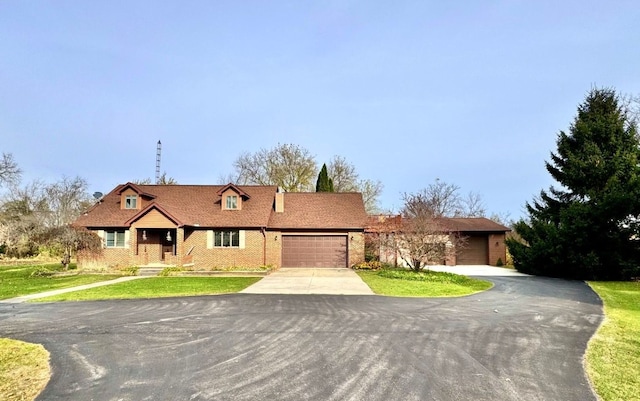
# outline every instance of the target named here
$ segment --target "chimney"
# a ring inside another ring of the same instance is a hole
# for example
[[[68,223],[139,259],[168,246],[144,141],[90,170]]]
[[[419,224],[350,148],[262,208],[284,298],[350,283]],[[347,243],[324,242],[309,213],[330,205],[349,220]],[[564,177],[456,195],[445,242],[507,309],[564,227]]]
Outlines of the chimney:
[[[284,192],[279,186],[278,189],[275,195],[275,212],[278,213],[283,213],[284,211]]]

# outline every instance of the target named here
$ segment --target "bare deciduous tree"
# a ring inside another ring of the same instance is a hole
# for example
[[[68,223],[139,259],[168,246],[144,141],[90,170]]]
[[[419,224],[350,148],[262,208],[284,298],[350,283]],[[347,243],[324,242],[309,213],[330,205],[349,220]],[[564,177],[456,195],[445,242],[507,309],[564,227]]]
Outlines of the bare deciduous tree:
[[[429,185],[416,193],[404,193],[402,197],[404,202],[403,215],[409,218],[424,216],[428,216],[432,218],[447,216],[454,216],[461,213],[461,198],[458,192],[460,187],[436,179],[435,183]]]
[[[383,184],[379,180],[375,181],[367,179],[358,181],[358,192],[362,193],[364,203],[366,212],[369,214],[379,213],[380,209],[378,202],[378,199],[381,193],[383,188]]]
[[[328,176],[333,180],[333,187],[335,192],[362,192],[366,212],[370,214],[379,212],[378,200],[383,188],[382,182],[365,179],[360,179],[355,167],[342,156],[334,156],[327,166]]]
[[[234,163],[239,185],[253,184],[258,185],[276,185],[288,192],[298,192],[309,191],[313,189],[318,170],[313,155],[307,150],[297,145],[289,144],[281,144],[271,149],[262,149],[255,153],[243,153]]]
[[[39,181],[35,181],[22,187],[14,185],[2,201],[0,208],[0,244],[5,245],[5,253],[10,256],[21,257],[31,256],[37,253],[38,245],[35,238],[43,229],[48,211],[45,193],[45,185]]]
[[[17,184],[19,181],[21,176],[21,172],[11,153],[2,153],[2,157],[0,159],[0,186],[10,184]]]
[[[484,217],[486,214],[486,210],[484,202],[481,195],[473,192],[469,192],[466,197],[462,198],[461,203],[461,208],[460,213],[457,217]]]
[[[358,192],[359,190],[358,186],[359,176],[354,166],[341,156],[334,156],[327,165],[327,170],[328,176],[333,180],[334,192]]]
[[[408,267],[415,271],[419,271],[431,264],[442,264],[465,248],[467,240],[454,226],[452,221],[449,217],[459,216],[464,212],[465,200],[458,195],[458,186],[444,183],[437,180],[432,184],[418,193],[404,193],[403,198],[404,203],[400,216],[387,219],[387,223],[380,225],[381,232],[379,236],[381,243],[381,260],[391,252],[394,262],[399,258]],[[477,213],[482,210],[480,198],[471,194],[468,199],[470,212]]]
[[[157,185],[176,185],[179,183],[172,177],[168,176],[166,172],[164,172],[159,176],[158,180]],[[131,182],[138,185],[152,185],[153,181],[149,178],[147,176],[147,178],[135,180]]]
[[[426,216],[417,216],[407,219],[403,219],[400,229],[389,238],[398,255],[411,270],[419,271],[430,265],[437,264],[445,264],[447,259],[453,256],[463,248],[466,242],[465,238],[449,228],[443,220]]]
[[[244,153],[237,158],[234,163],[235,171],[231,174],[220,176],[220,182],[229,182],[241,185],[251,184],[260,185],[277,185],[289,192],[296,192],[313,191],[318,169],[315,159],[308,150],[296,145],[289,144],[279,145],[272,149],[262,149],[255,153]],[[335,192],[361,192],[368,213],[374,213],[378,211],[378,199],[383,187],[381,182],[367,179],[360,179],[354,166],[341,156],[334,156],[327,165],[328,176],[333,181],[333,188]]]
[[[447,183],[436,179],[434,183],[430,184],[425,188],[415,193],[404,193],[402,197],[404,202],[404,214],[409,217],[414,216],[429,215],[434,218],[443,217],[482,217],[486,212],[481,195],[471,192],[466,197],[462,197],[459,193],[460,188],[456,185]]]
[[[64,176],[62,179],[45,187],[46,200],[48,213],[45,220],[45,226],[51,228],[64,226],[69,224],[79,216],[82,211],[86,209],[92,204],[93,200],[87,191],[88,184],[83,178],[79,177],[70,178]]]
[[[63,177],[60,181],[49,184],[45,184],[40,181],[34,181],[23,186],[14,185],[2,201],[0,208],[0,244],[4,244],[6,253],[17,257],[31,256],[36,253],[46,233],[49,240],[54,233],[63,232],[56,229],[69,225],[85,209],[93,202],[87,191],[87,182],[80,177],[72,178]]]

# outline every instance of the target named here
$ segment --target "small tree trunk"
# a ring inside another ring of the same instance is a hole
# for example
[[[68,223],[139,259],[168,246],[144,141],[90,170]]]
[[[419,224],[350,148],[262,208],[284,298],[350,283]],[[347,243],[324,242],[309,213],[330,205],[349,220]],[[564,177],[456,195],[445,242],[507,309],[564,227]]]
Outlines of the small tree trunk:
[[[66,251],[65,252],[63,258],[61,262],[64,268],[64,270],[68,270],[68,267],[70,263],[70,254],[68,250]]]

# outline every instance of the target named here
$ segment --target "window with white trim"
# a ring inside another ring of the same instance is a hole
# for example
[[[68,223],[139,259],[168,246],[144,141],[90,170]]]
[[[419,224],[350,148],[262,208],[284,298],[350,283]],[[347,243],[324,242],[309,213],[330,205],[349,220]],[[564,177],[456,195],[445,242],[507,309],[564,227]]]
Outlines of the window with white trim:
[[[125,248],[125,231],[105,231],[105,248]]]
[[[229,231],[214,231],[213,240],[213,247],[240,247],[240,239],[239,230],[231,230]]]
[[[235,195],[228,195],[226,198],[226,209],[237,209],[238,207],[238,197]]]
[[[137,209],[137,195],[126,195],[125,198],[125,209]]]

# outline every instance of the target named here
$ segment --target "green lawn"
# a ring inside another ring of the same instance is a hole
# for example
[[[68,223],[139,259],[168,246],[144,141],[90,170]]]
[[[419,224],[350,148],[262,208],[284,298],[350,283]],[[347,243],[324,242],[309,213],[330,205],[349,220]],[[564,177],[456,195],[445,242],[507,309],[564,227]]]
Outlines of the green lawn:
[[[0,339],[0,400],[13,401],[34,400],[46,385],[50,377],[49,354],[42,345],[32,344],[10,339]]]
[[[207,295],[237,292],[260,280],[260,277],[149,277],[86,290],[71,292],[50,297],[36,299],[31,302],[71,301],[111,299],[154,298],[162,297]]]
[[[586,360],[587,372],[599,396],[605,401],[640,401],[640,282],[589,282],[590,286],[594,289],[603,300],[606,317],[602,325],[591,340],[587,349]]]
[[[83,274],[60,277],[32,277],[31,274],[36,271],[41,271],[45,269],[53,271],[60,271],[62,267],[58,264],[50,265],[33,265],[11,266],[0,266],[0,299],[4,299],[41,292],[97,282],[120,277],[116,275],[89,275]]]
[[[493,284],[487,281],[469,278],[465,276],[442,272],[426,271],[418,273],[404,270],[382,270],[378,271],[358,271],[359,275],[363,280],[376,294],[393,296],[414,297],[449,297],[469,295],[492,288]]]

